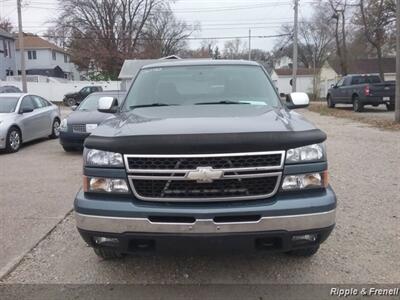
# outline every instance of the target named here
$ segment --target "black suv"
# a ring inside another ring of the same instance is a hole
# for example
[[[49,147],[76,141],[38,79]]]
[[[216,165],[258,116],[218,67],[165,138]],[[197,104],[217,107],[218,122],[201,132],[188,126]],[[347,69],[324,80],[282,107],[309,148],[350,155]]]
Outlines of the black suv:
[[[125,254],[167,248],[221,248],[231,252],[233,248],[283,251],[297,255],[310,256],[317,252],[319,246],[330,234],[335,224],[336,197],[328,182],[328,166],[324,142],[327,136],[303,117],[289,109],[306,107],[310,101],[305,93],[290,93],[285,103],[281,102],[268,74],[259,64],[253,62],[216,60],[168,62],[143,67],[132,84],[122,104],[112,97],[99,98],[98,111],[112,113],[85,141],[83,187],[76,196],[74,206],[78,230],[85,241],[94,248],[97,255],[106,258],[120,257]]]
[[[85,86],[87,87],[83,87],[80,91],[73,93],[69,93],[64,96],[63,101],[65,105],[70,106],[78,105],[90,94],[95,92],[99,92],[103,91],[102,87],[100,86]]]

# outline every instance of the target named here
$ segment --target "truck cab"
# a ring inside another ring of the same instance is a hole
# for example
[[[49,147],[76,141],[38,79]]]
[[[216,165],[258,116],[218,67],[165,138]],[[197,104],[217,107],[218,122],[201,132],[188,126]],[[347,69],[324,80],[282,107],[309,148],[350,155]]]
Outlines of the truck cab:
[[[315,254],[334,228],[336,209],[336,196],[328,181],[328,167],[324,133],[294,110],[308,106],[308,96],[303,93],[291,93],[286,100],[281,100],[268,74],[260,64],[247,61],[187,61],[148,65],[142,68],[131,86],[122,104],[112,97],[100,98],[97,110],[114,115],[94,130],[85,141],[83,169],[83,186],[76,196],[74,205],[77,228],[85,242],[93,248],[96,254],[104,258],[114,258],[133,253],[170,248],[221,248],[229,252],[236,248],[241,250],[280,251],[295,255],[308,256]]]

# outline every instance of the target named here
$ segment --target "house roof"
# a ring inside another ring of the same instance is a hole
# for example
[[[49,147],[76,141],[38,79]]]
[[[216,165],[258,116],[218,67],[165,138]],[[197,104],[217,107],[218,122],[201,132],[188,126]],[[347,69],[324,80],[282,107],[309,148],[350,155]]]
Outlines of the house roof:
[[[278,69],[274,69],[274,70],[278,76],[292,76],[293,72],[293,70],[289,68],[282,68]],[[297,75],[300,76],[309,76],[314,75],[314,69],[304,68],[298,68],[297,71]]]
[[[12,39],[15,39],[13,35],[10,33],[9,33],[6,31],[0,28],[0,36]]]
[[[27,49],[48,49],[53,50],[64,53],[68,53],[66,51],[54,44],[36,35],[30,34],[24,34],[24,48]],[[16,43],[16,49],[19,50],[19,41],[17,38]]]
[[[349,63],[348,70],[348,74],[374,74],[379,73],[378,59],[359,59],[353,61]],[[392,58],[383,58],[382,60],[384,73],[396,73],[396,58],[394,57]],[[341,74],[340,64],[337,62],[334,63],[330,63],[331,67],[334,69],[337,74]]]

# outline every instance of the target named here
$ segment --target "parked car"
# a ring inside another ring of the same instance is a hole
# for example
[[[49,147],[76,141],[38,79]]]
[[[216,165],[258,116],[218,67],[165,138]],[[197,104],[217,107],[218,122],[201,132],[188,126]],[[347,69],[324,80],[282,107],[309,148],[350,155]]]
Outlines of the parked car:
[[[7,85],[5,86],[1,86],[0,89],[0,93],[22,93],[22,92],[19,88],[14,86]]]
[[[95,92],[99,92],[103,91],[102,87],[100,86],[85,86],[87,87],[83,87],[80,91],[73,93],[69,93],[65,95],[63,101],[65,105],[70,106],[79,105],[82,101],[84,99],[90,94]]]
[[[310,102],[306,93],[290,93],[285,101],[281,101],[268,74],[262,66],[255,62],[222,60],[206,61],[188,61],[155,63],[144,67],[139,72],[121,106],[111,97],[100,98],[98,110],[113,115],[97,127],[85,141],[83,173],[83,189],[76,195],[74,206],[78,230],[85,241],[94,248],[95,253],[104,258],[120,257],[125,254],[171,247],[223,247],[227,251],[242,249],[276,250],[309,257],[317,252],[321,243],[329,236],[335,224],[336,197],[328,183],[327,158],[325,146],[326,134],[291,109],[306,107]]]
[[[49,136],[51,138],[58,138],[59,134],[60,116],[59,108],[53,104],[39,96],[30,94],[23,94],[11,93],[9,94],[0,94],[0,149],[4,149],[8,152],[17,152],[20,148],[21,144],[33,140]]]
[[[73,112],[68,117],[62,120],[60,128],[60,143],[66,152],[82,150],[84,141],[97,126],[106,119],[111,117],[110,114],[102,113],[97,111],[98,100],[102,97],[109,97],[116,98],[120,103],[123,99],[126,93],[123,91],[105,91],[103,92],[93,93],[88,96],[81,102],[79,106],[72,106]]]
[[[386,82],[382,81],[379,75],[365,74],[367,75],[349,75],[344,77],[335,85],[330,88],[327,95],[327,102],[329,107],[332,108],[337,104],[352,104],[355,112],[362,112],[365,105],[370,105],[377,106],[384,103],[389,111],[394,111],[395,105],[395,82],[388,81]]]

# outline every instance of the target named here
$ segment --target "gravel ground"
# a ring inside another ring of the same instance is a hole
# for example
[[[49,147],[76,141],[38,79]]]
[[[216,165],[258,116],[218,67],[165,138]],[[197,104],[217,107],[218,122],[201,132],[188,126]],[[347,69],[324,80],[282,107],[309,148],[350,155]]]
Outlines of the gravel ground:
[[[268,254],[264,253],[235,255],[229,253],[214,255],[209,254],[199,255],[186,254],[176,255],[163,254],[140,256],[130,256],[122,260],[112,261],[102,261],[84,244],[75,228],[72,214],[63,220],[48,237],[29,253],[12,273],[2,279],[5,283],[140,283],[144,284],[189,283],[223,283],[227,284],[266,283],[400,283],[400,155],[400,132],[384,131],[344,119],[323,116],[305,111],[306,116],[328,133],[328,151],[330,167],[331,183],[337,194],[339,202],[336,228],[327,242],[323,244],[317,255],[308,259],[289,257],[282,254]],[[50,167],[54,165],[62,166],[64,178],[68,178],[80,172],[80,167],[72,168],[64,159],[61,165],[59,160],[42,157],[44,163]],[[72,203],[72,199],[63,199],[68,203]],[[11,164],[8,168],[17,168]],[[29,193],[27,189],[21,193]]]

